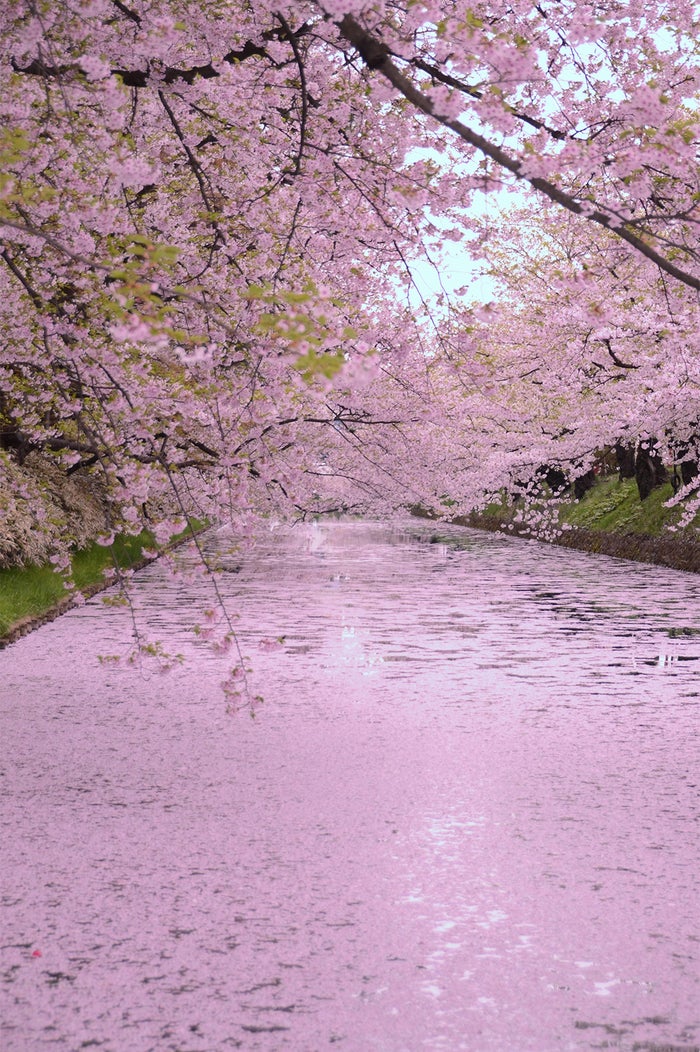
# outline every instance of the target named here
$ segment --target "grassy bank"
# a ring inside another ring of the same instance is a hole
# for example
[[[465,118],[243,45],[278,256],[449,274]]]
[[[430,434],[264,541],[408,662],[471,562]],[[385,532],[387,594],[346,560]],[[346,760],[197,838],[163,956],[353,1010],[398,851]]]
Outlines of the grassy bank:
[[[599,481],[580,501],[564,504],[560,513],[560,521],[580,529],[660,537],[679,521],[681,514],[680,508],[668,508],[663,505],[674,494],[670,483],[653,490],[644,502],[640,501],[636,482],[632,479],[620,480],[614,475]],[[682,537],[685,533],[691,535],[698,530],[697,516],[694,524],[677,534]]]
[[[568,496],[550,507],[559,526],[565,525],[579,530],[650,537],[666,536],[679,538],[696,536],[700,527],[700,516],[682,530],[669,529],[676,526],[683,512],[677,507],[669,508],[664,505],[673,495],[672,485],[668,483],[653,490],[644,502],[640,501],[635,479],[622,480],[612,475],[598,481],[579,501]],[[520,524],[525,527],[531,521],[534,526],[540,518],[540,512],[548,506],[548,500],[534,501],[532,507],[504,498],[501,502],[490,504],[479,513],[479,518],[491,518],[505,524]]]
[[[52,611],[69,605],[70,593],[64,586],[64,577],[52,567],[30,565],[25,567],[0,570],[0,642],[12,637],[16,627],[42,617]],[[95,544],[75,552],[72,557],[71,580],[76,589],[84,593],[93,593],[105,584],[105,572],[118,566],[122,571],[145,563],[144,550],[153,550],[158,547],[151,531],[144,531],[136,536],[117,536],[109,549]],[[173,538],[168,547],[185,540],[192,534],[187,530]],[[203,528],[204,523],[194,522],[193,527],[197,532]]]

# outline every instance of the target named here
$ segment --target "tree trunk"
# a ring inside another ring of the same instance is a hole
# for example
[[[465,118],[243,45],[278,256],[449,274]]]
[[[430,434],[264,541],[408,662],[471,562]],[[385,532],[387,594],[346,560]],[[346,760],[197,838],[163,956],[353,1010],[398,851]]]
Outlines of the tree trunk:
[[[654,447],[639,445],[636,454],[635,473],[640,499],[642,501],[646,500],[654,488],[656,488],[666,482],[668,478],[668,474],[659,454],[653,451]]]
[[[629,479],[635,477],[635,451],[634,446],[632,446],[619,442],[615,444],[615,453],[617,461],[620,479]]]
[[[595,470],[591,469],[575,479],[573,485],[575,498],[579,500],[594,486],[596,479]]]

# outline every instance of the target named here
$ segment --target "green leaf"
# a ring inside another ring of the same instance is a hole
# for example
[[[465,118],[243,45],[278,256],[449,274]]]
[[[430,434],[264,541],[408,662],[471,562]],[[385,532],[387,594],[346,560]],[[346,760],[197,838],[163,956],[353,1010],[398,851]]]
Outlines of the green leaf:
[[[308,382],[316,376],[323,376],[330,380],[338,373],[345,363],[345,357],[341,351],[320,354],[312,350],[295,361],[294,368],[301,373]]]

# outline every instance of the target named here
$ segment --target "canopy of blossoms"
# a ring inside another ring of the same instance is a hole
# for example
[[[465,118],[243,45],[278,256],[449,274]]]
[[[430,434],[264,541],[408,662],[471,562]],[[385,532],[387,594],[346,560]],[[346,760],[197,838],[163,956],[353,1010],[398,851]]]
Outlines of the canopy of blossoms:
[[[313,0],[65,0],[6,0],[0,11],[0,328],[0,485],[3,515],[24,504],[43,517],[41,492],[16,471],[29,457],[50,457],[64,474],[92,479],[106,501],[105,537],[149,523],[164,540],[192,513],[214,520],[383,510],[414,503],[466,511],[503,487],[526,484],[551,463],[571,474],[586,470],[604,446],[645,442],[670,458],[697,460],[698,392],[697,297],[700,286],[698,142],[698,5],[680,0],[614,3]],[[498,300],[487,308],[460,297],[421,304],[415,268],[440,265],[440,243],[485,262],[497,280]],[[495,192],[504,217],[487,221],[478,203]],[[55,536],[44,522],[58,561],[66,558],[71,537]]]

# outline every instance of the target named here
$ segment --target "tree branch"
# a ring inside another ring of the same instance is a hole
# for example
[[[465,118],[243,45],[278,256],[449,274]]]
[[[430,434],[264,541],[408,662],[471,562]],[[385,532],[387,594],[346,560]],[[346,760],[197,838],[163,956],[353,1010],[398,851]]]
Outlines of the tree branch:
[[[391,59],[387,47],[359,25],[353,16],[347,14],[337,25],[343,37],[356,48],[368,67],[379,72],[409,101],[419,110],[457,134],[462,140],[494,161],[500,167],[510,172],[518,179],[522,180],[566,210],[606,229],[630,245],[633,249],[656,265],[661,270],[688,287],[700,291],[700,278],[677,266],[642,239],[620,225],[620,220],[593,203],[581,202],[548,180],[537,176],[529,176],[523,163],[455,118],[446,117],[436,112],[432,101],[415,86],[398,68]]]
[[[460,80],[442,71],[437,67],[419,58],[410,59],[410,64],[431,76],[432,78],[465,94],[479,101],[483,98],[483,93]],[[506,111],[519,120],[538,130],[544,130],[553,138],[557,140],[565,140],[568,136],[565,132],[552,128],[543,122],[519,111],[504,103]]]
[[[282,14],[278,12],[276,15],[292,48],[299,72],[301,92],[301,112],[299,138],[299,144],[295,161],[294,174],[298,175],[301,171],[301,166],[304,154],[308,113],[308,95],[304,63],[296,37]]]

